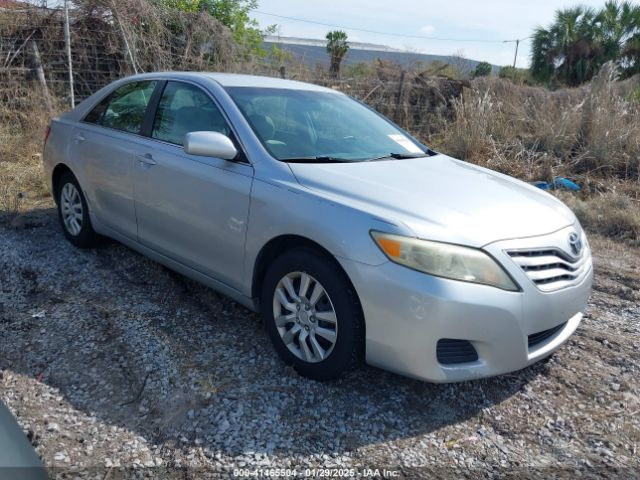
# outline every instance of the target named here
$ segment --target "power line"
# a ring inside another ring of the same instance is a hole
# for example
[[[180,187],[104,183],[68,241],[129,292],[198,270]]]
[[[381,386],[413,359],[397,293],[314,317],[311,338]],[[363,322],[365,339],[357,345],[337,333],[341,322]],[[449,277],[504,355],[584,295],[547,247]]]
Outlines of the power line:
[[[336,25],[305,19],[281,15],[257,10],[255,10],[255,13],[294,21],[318,25],[346,30],[350,30],[388,36],[397,37],[418,39],[439,41],[477,43],[495,43],[514,42],[517,40],[499,40],[477,39],[469,39],[451,38],[415,35],[378,31],[374,30]],[[531,37],[527,37],[518,40],[521,41]]]

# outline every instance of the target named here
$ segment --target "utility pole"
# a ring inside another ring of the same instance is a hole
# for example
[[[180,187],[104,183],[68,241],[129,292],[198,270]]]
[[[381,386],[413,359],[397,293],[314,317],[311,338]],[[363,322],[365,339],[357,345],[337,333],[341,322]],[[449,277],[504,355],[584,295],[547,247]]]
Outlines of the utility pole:
[[[521,39],[517,39],[515,40],[516,46],[514,59],[514,63],[513,65],[514,71],[515,71],[517,59],[518,51],[520,40]]]
[[[514,58],[513,67],[513,71],[512,73],[514,83],[516,79],[516,68],[518,52],[519,48],[519,44],[522,39],[516,39],[514,40],[506,40],[502,43],[515,43],[516,45]]]
[[[68,0],[64,0],[64,15],[65,13],[64,33],[67,57],[68,69],[69,92],[70,96],[70,100],[71,108],[75,108],[74,86],[73,77],[72,59],[71,52],[70,30],[69,21]]]

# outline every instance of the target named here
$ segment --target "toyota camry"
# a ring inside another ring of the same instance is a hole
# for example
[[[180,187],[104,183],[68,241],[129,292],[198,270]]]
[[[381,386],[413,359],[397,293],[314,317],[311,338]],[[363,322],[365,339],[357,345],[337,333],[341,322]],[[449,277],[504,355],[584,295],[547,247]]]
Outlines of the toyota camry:
[[[118,80],[52,121],[45,140],[44,166],[66,239],[79,248],[93,247],[100,236],[110,237],[183,274],[216,289],[262,315],[265,329],[280,357],[303,375],[317,380],[335,378],[358,361],[431,382],[452,382],[490,376],[521,369],[551,354],[571,336],[580,324],[592,283],[592,258],[586,237],[574,214],[555,197],[516,179],[435,152],[372,109],[342,93],[306,83],[247,75],[173,72],[144,74]]]

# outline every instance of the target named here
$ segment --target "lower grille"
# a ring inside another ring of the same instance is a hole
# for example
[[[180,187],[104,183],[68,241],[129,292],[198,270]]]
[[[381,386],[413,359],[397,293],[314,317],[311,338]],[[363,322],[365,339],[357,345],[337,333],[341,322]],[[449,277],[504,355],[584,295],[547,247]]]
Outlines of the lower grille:
[[[474,347],[469,341],[452,339],[440,339],[437,344],[437,358],[439,363],[447,365],[474,362],[478,360],[478,355]]]
[[[530,348],[535,346],[543,342],[552,337],[557,333],[563,329],[567,322],[564,323],[550,329],[539,332],[528,336],[528,347]]]

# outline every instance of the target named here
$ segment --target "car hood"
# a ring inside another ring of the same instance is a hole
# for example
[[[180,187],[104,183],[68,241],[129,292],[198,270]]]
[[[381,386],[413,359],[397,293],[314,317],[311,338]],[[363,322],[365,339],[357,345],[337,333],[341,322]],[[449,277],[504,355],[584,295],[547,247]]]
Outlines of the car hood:
[[[442,155],[415,159],[348,163],[315,164],[291,163],[290,166],[299,183],[331,201],[364,211],[387,222],[402,223],[420,238],[464,244],[479,247],[495,241],[547,234],[573,224],[575,220],[573,213],[556,198],[530,185],[502,174]]]

